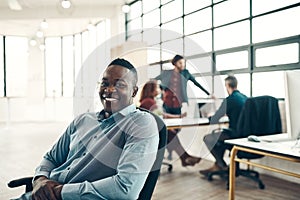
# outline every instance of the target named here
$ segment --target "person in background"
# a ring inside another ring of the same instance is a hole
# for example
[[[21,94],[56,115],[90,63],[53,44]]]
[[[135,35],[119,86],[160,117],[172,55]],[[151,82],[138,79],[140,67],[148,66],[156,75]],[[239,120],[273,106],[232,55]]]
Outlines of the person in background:
[[[180,55],[175,55],[171,62],[174,67],[174,70],[163,70],[160,75],[154,78],[161,81],[161,85],[163,92],[163,106],[165,113],[180,115],[181,113],[182,103],[188,103],[187,88],[187,81],[191,81],[207,95],[210,95],[210,93],[196,81],[195,77],[186,69],[186,63],[184,57]],[[175,129],[173,130],[169,130],[169,137],[174,139],[179,140],[177,134],[181,129]],[[171,156],[172,151],[168,150]],[[188,163],[193,159],[188,159]],[[200,158],[196,161],[200,162]]]
[[[156,80],[151,80],[144,85],[142,89],[140,100],[140,107],[149,110],[158,115],[162,115],[165,118],[179,118],[186,117],[187,113],[186,112],[181,114],[172,114],[163,112],[162,108],[159,107],[155,99],[161,92],[159,85]],[[181,143],[180,142],[178,137],[173,137],[174,133],[169,131],[168,134],[168,142],[167,149],[170,150],[174,150],[179,156],[183,167],[184,166],[192,166],[199,162],[199,158],[189,155],[184,149]],[[188,158],[189,162],[185,162]]]
[[[227,150],[224,140],[234,138],[238,120],[242,109],[248,97],[237,90],[238,81],[237,81],[236,77],[232,76],[228,76],[225,80],[225,86],[229,96],[223,101],[220,107],[217,111],[213,116],[209,118],[211,124],[215,124],[219,122],[219,119],[226,115],[228,116],[229,120],[229,129],[224,129],[218,132],[214,132],[205,136],[203,140],[206,145],[214,157],[216,161],[214,165],[210,168],[205,170],[200,170],[200,174],[207,176],[211,172],[222,170],[228,170],[227,165],[223,158],[226,148]]]

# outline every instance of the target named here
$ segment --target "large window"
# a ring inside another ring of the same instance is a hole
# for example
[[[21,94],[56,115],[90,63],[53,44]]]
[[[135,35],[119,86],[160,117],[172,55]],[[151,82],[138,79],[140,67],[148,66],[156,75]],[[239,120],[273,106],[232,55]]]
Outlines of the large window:
[[[46,96],[51,97],[57,97],[62,95],[62,73],[61,48],[62,50],[61,43],[61,38],[59,37],[53,37],[51,38],[46,38],[45,43],[45,54],[46,74]]]
[[[131,10],[126,19],[127,40],[140,41],[147,43],[150,47],[154,46],[160,49],[160,57],[158,52],[148,51],[148,63],[156,66],[160,62],[161,70],[173,68],[169,61],[177,53],[187,57],[187,69],[201,80],[201,76],[211,80],[212,84],[208,86],[217,95],[226,96],[224,88],[219,91],[218,87],[224,87],[223,80],[229,73],[235,75],[239,81],[239,90],[249,96],[268,94],[280,98],[284,97],[282,89],[270,94],[271,86],[266,86],[267,89],[261,89],[257,83],[267,80],[272,76],[280,78],[284,70],[300,69],[299,59],[300,27],[297,22],[300,17],[300,2],[296,0],[225,0],[164,0],[158,1],[140,0],[134,2],[131,6]],[[133,32],[134,28],[142,28],[137,32]],[[156,33],[153,28],[162,30]],[[200,63],[194,67],[192,63]],[[278,83],[283,85],[282,80]]]
[[[6,90],[7,96],[14,97],[26,96],[27,92],[27,86],[28,78],[27,74],[28,70],[28,39],[24,37],[6,36],[5,47],[6,47],[5,51],[6,57]]]
[[[73,40],[73,36],[67,36],[62,38],[62,47],[63,74],[63,96],[70,97],[74,96],[73,95],[74,81],[74,55]]]
[[[0,97],[3,97],[4,95],[4,60],[3,51],[4,53],[3,48],[4,48],[3,43],[3,36],[0,36]]]

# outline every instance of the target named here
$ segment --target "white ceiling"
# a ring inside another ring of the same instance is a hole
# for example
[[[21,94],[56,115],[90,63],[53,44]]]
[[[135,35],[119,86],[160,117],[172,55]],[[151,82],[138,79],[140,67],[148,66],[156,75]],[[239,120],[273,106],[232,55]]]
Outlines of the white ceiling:
[[[23,9],[20,11],[14,11],[9,8],[8,3],[9,0],[0,0],[0,34],[7,35],[34,37],[35,34],[39,27],[40,22],[44,19],[49,23],[49,28],[44,31],[46,36],[68,35],[80,32],[84,30],[89,22],[96,23],[105,18],[109,18],[115,15],[119,12],[121,12],[121,6],[126,1],[122,0],[71,0],[73,6],[69,9],[63,9],[60,5],[61,0],[17,0]]]

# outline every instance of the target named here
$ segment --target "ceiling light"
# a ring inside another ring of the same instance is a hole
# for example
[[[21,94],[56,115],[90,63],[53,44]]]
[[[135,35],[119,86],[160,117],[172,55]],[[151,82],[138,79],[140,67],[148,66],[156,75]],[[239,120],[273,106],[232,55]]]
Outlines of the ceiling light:
[[[45,45],[44,44],[40,44],[39,47],[40,50],[43,51],[45,50]]]
[[[68,0],[64,0],[61,2],[61,6],[66,9],[70,8],[71,6],[71,2]]]
[[[19,0],[7,0],[8,5],[11,10],[19,11],[23,9],[22,8],[19,2],[17,1]]]
[[[122,6],[122,9],[123,13],[129,13],[130,9],[130,6],[126,4]]]
[[[37,42],[35,39],[31,39],[29,42],[30,45],[32,46],[36,46]]]
[[[48,22],[47,24],[46,20],[44,20],[40,23],[40,27],[43,29],[47,29],[48,27]]]
[[[87,29],[90,31],[94,29],[95,28],[94,24],[90,23],[87,25]]]
[[[39,30],[39,31],[36,32],[36,36],[39,38],[42,38],[44,34],[43,32]]]

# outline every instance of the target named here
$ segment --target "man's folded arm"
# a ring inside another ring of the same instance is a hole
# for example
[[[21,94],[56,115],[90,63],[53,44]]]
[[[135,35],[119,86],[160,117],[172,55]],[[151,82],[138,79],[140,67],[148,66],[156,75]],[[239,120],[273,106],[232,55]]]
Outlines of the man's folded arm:
[[[80,183],[64,184],[61,194],[63,200],[96,199],[137,199],[143,187],[156,158],[157,151],[159,140],[159,135],[156,123],[153,117],[147,115],[147,121],[143,121],[148,125],[138,125],[130,131],[131,133],[127,135],[126,141],[118,165],[116,175],[92,182],[87,181]],[[141,117],[145,119],[145,115]]]

